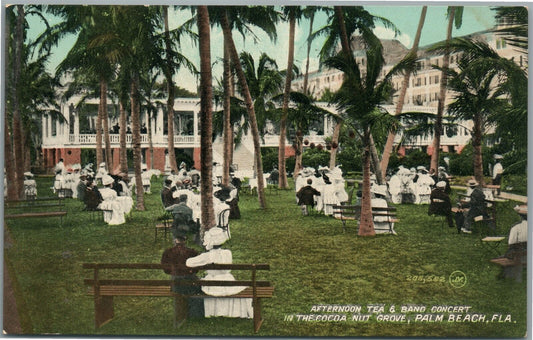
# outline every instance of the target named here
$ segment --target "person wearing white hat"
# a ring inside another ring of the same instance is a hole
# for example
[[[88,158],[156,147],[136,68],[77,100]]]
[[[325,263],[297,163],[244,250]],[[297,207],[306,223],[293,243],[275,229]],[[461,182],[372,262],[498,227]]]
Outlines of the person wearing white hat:
[[[125,223],[124,211],[122,206],[117,199],[118,195],[116,191],[112,189],[112,187],[114,180],[111,176],[105,174],[102,178],[102,182],[105,188],[99,189],[103,202],[99,204],[98,208],[104,211],[104,221],[110,225],[117,225]]]
[[[222,244],[228,239],[226,234],[221,228],[213,227],[206,232],[204,236],[204,245],[207,251],[195,257],[188,258],[186,262],[187,267],[196,267],[208,264],[232,264],[232,254],[230,250],[221,248]],[[210,317],[223,316],[228,317],[253,318],[252,298],[220,298],[214,299],[206,297],[204,300],[204,305],[205,317]],[[205,294],[215,296],[227,296],[237,294],[247,287],[237,286],[203,286],[202,290]],[[207,275],[201,280],[212,280],[233,281],[235,279],[229,270],[206,270]]]
[[[95,178],[96,183],[101,182],[103,177],[108,174],[108,172],[105,167],[106,165],[106,163],[105,162],[101,162],[97,171]]]
[[[446,216],[449,228],[454,228],[454,219],[453,217],[451,201],[449,196],[446,192],[446,187],[447,183],[444,181],[440,181],[436,183],[436,188],[431,191],[430,198],[430,204],[428,208],[428,215],[431,216],[431,215]]]
[[[141,177],[144,193],[149,194],[151,194],[151,173],[147,171],[147,166],[146,164],[142,164],[141,166],[142,174],[141,172]]]
[[[401,193],[402,185],[401,179],[399,175],[399,171],[398,171],[390,177],[389,182],[388,180],[388,185],[392,203],[399,204],[402,202],[402,197]]]
[[[435,185],[435,181],[428,173],[425,167],[422,166],[418,174],[418,179],[415,184],[415,204],[429,204],[430,202],[431,187]]]
[[[374,208],[387,208],[388,206],[386,199],[388,190],[386,185],[382,185],[374,184],[371,189],[371,193],[375,196],[371,200],[371,206]],[[374,229],[376,234],[390,233],[396,235],[396,231],[394,229],[394,223],[389,222],[390,216],[374,216],[373,219],[374,225]]]
[[[468,201],[460,203],[461,211],[456,214],[456,222],[458,230],[464,233],[471,233],[471,225],[475,217],[479,216],[483,216],[485,218],[489,218],[486,207],[485,200],[485,195],[482,189],[479,184],[475,179],[470,179],[467,184],[470,190],[469,199]],[[489,227],[495,228],[493,220],[489,223]]]
[[[516,281],[521,282],[523,269],[527,261],[527,242],[528,234],[527,211],[527,205],[515,206],[514,210],[520,215],[521,221],[510,228],[508,242],[508,248],[506,252],[503,256],[491,260],[491,262],[501,264],[503,261],[508,262],[510,258],[515,264],[510,266],[504,266],[500,276],[505,278],[510,277],[515,278]]]
[[[501,181],[503,172],[503,167],[501,163],[501,159],[504,157],[498,154],[495,154],[494,157],[496,163],[495,164],[492,170],[492,185],[501,185]],[[500,195],[500,189],[497,189],[497,195]]]
[[[24,175],[24,193],[25,199],[32,199],[36,198],[37,194],[37,191],[36,182],[34,179],[34,175],[30,172],[25,172]]]

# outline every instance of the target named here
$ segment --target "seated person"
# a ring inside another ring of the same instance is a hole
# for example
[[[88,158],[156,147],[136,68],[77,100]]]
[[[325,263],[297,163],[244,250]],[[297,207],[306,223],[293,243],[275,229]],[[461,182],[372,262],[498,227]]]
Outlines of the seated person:
[[[269,177],[269,181],[273,184],[278,184],[279,178],[279,173],[278,169],[274,166],[273,170],[271,172]]]
[[[142,164],[141,169],[142,170],[141,177],[144,193],[150,194],[151,192],[151,173],[147,171],[147,166],[146,164]]]
[[[85,200],[85,194],[87,187],[87,175],[83,173],[82,173],[79,178],[79,181],[76,190],[77,190],[77,194],[76,196],[79,200],[84,202]]]
[[[197,251],[186,246],[186,241],[187,237],[184,232],[176,235],[174,247],[166,249],[163,254],[161,260],[161,264],[165,266],[163,271],[167,274],[171,274],[172,279],[188,280],[193,281],[198,280],[196,274],[198,271],[185,265],[187,259],[198,255]],[[204,303],[201,299],[195,298],[188,298],[187,300],[189,317],[204,317]],[[201,288],[198,286],[186,286],[172,285],[172,292],[187,295],[196,295],[201,294]],[[176,296],[174,306],[176,316],[182,308],[184,301],[178,296]]]
[[[522,252],[527,249],[528,228],[527,219],[527,205],[515,206],[514,210],[519,214],[521,218],[521,222],[517,223],[510,229],[508,243],[509,247],[505,255],[505,256],[509,258],[513,258],[516,252]]]
[[[96,186],[92,177],[88,178],[87,179],[85,194],[83,195],[84,199],[84,202],[86,206],[86,210],[91,211],[97,210],[98,207],[103,200],[102,196],[100,192]]]
[[[24,183],[23,181],[24,189],[24,193],[25,199],[29,199],[36,198],[37,194],[37,189],[36,182],[34,178],[34,175],[30,172],[25,172],[24,175]]]
[[[509,266],[504,266],[502,271],[499,277],[514,277],[519,283],[522,279],[522,273],[524,265],[527,263],[527,240],[528,236],[527,213],[527,205],[520,205],[522,206],[517,206],[513,209],[520,215],[521,221],[510,228],[508,243],[508,248],[506,253],[502,256],[491,260],[491,262],[497,263],[501,263],[500,261],[508,259],[514,260],[516,264]]]
[[[104,221],[110,225],[117,225],[125,223],[125,214],[124,209],[122,205],[118,200],[118,196],[116,191],[112,189],[112,187],[114,180],[110,175],[104,175],[102,178],[103,188],[99,190],[103,200],[98,207],[99,209],[104,210]]]
[[[479,184],[475,179],[471,179],[468,183],[470,193],[468,201],[459,204],[461,210],[455,215],[457,228],[464,233],[471,233],[471,226],[476,216],[483,216],[483,218],[489,218],[486,207],[485,200],[485,196],[482,189]],[[493,230],[495,227],[494,222],[492,220],[489,225]]]
[[[449,227],[454,228],[453,215],[451,208],[451,202],[449,196],[446,192],[446,182],[440,181],[436,183],[436,188],[431,191],[430,200],[430,204],[428,210],[428,215],[433,215],[446,216]]]
[[[189,258],[185,261],[188,267],[195,267],[210,264],[232,264],[232,254],[230,250],[221,248],[222,244],[227,240],[227,235],[221,228],[215,227],[208,230],[204,236],[204,245],[207,251],[195,257]],[[204,305],[205,317],[218,316],[245,318],[253,318],[252,298],[222,298],[213,299],[208,297],[204,299]],[[205,294],[215,296],[227,296],[237,294],[246,288],[242,286],[203,286],[202,290]],[[206,270],[207,275],[201,280],[212,280],[233,281],[235,279],[229,270]]]
[[[172,180],[171,180],[167,178],[164,182],[164,185],[162,190],[161,191],[161,198],[164,209],[165,208],[179,203],[179,198],[175,198],[173,195],[176,190],[176,187],[172,186]]]
[[[374,184],[371,189],[374,196],[371,200],[371,206],[374,208],[387,208],[388,206],[386,199],[387,195],[387,189],[386,185],[380,185]],[[394,230],[394,223],[390,221],[391,217],[385,216],[374,215],[373,218],[374,225],[374,229],[376,234],[390,233],[396,236],[396,232]]]
[[[307,185],[303,187],[298,191],[296,195],[298,199],[298,203],[301,207],[303,216],[309,215],[308,206],[314,207],[315,203],[314,196],[320,196],[320,193],[316,189],[312,187],[313,181],[310,177],[307,180]]]
[[[179,196],[179,203],[166,208],[164,209],[172,213],[173,217],[172,232],[175,240],[180,234],[190,232],[198,233],[199,229],[193,219],[193,212],[191,208],[187,206],[187,201],[188,197],[185,193]]]

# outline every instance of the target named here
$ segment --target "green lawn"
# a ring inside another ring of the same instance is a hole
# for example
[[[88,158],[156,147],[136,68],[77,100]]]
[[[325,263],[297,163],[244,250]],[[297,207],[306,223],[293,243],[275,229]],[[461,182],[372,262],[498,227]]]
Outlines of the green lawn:
[[[427,215],[427,206],[399,205],[397,214],[401,221],[396,226],[397,236],[387,235],[366,238],[357,236],[354,223],[349,224],[347,232],[343,233],[340,220],[320,215],[303,217],[295,202],[294,191],[267,191],[268,210],[260,211],[256,196],[242,194],[240,205],[242,219],[231,221],[232,239],[224,246],[232,250],[234,263],[270,263],[271,271],[260,274],[259,279],[269,279],[275,287],[274,298],[263,300],[263,324],[258,336],[409,336],[448,337],[522,337],[526,335],[527,309],[526,282],[496,279],[500,269],[487,261],[492,257],[482,246],[478,234],[460,234]],[[68,214],[60,227],[56,218],[9,221],[9,230],[13,243],[5,248],[9,268],[13,271],[23,325],[27,334],[102,335],[159,335],[250,336],[254,334],[251,320],[220,318],[188,320],[180,330],[172,327],[172,302],[170,298],[126,297],[115,298],[115,318],[99,330],[94,329],[93,297],[88,296],[82,279],[91,274],[81,268],[84,262],[158,263],[162,253],[172,242],[159,239],[154,244],[154,224],[161,211],[159,193],[162,179],[152,181],[152,195],[145,195],[146,212],[135,211],[125,225],[109,226],[100,221],[92,221],[80,202],[67,198]],[[365,315],[369,304],[383,304],[387,315],[392,304],[399,315],[401,304],[425,305],[428,314],[433,305],[471,305],[470,313],[485,314],[488,322],[448,322],[446,312],[443,322],[414,322],[415,313],[406,313],[409,322],[379,322],[374,314],[367,322],[351,321],[351,312],[345,322],[298,321],[294,314],[312,314],[311,306],[321,304],[360,305]],[[507,235],[510,226],[520,219],[512,209],[516,202],[498,203],[498,226],[500,234]],[[456,271],[464,272],[467,280],[465,287],[455,288],[449,283],[449,276]],[[39,196],[50,195],[51,178],[39,178]],[[511,315],[511,322],[490,322],[493,314]],[[502,245],[500,251],[504,253],[506,246]],[[169,277],[161,272],[159,278]]]

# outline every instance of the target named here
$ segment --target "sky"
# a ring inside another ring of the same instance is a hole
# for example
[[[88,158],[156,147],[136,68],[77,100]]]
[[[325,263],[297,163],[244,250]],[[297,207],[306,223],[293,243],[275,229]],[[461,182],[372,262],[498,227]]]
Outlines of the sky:
[[[409,49],[412,45],[419,21],[422,6],[402,6],[392,3],[385,5],[364,6],[371,14],[383,17],[393,22],[402,33],[395,37],[393,33],[380,26],[376,27],[375,32],[378,37],[386,39],[396,38]],[[239,34],[233,34],[239,52],[245,50],[252,54],[256,63],[260,55],[264,52],[276,61],[280,70],[285,69],[287,62],[289,25],[281,22],[278,26],[278,36],[276,42],[271,42],[265,34],[257,30],[257,43],[248,36],[244,41]],[[462,27],[453,31],[453,36],[460,36],[489,29],[495,25],[494,13],[489,6],[465,6],[464,10]],[[422,32],[420,46],[428,45],[445,39],[447,22],[446,16],[447,6],[436,6],[429,3],[426,18]],[[309,28],[309,21],[304,19],[297,25],[295,41],[295,63],[302,71],[305,67],[307,42]],[[211,32],[211,55],[214,77],[221,77],[222,69],[223,35],[220,29],[214,27]],[[49,65],[49,71],[54,72],[57,65],[64,57],[75,41],[75,37],[71,36],[62,41],[56,49]],[[195,93],[198,81],[189,71],[182,69],[175,75],[176,84]],[[198,46],[188,41],[182,41],[181,52],[185,55],[199,68],[199,57]],[[322,44],[319,39],[312,44],[310,64],[310,71],[318,70],[318,52]],[[176,12],[170,16],[170,28],[176,27],[189,18],[190,11]],[[45,29],[36,17],[29,19],[30,23],[29,36],[35,36]],[[326,23],[326,17],[323,13],[318,15],[313,26],[315,31]]]

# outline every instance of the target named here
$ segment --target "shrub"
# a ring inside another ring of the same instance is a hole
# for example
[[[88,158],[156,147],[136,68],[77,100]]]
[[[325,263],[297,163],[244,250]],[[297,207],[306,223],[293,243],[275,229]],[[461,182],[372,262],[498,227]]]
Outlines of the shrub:
[[[329,166],[330,154],[329,152],[323,149],[317,148],[307,148],[303,153],[302,159],[302,163],[304,167],[309,167],[318,168],[318,166]]]

